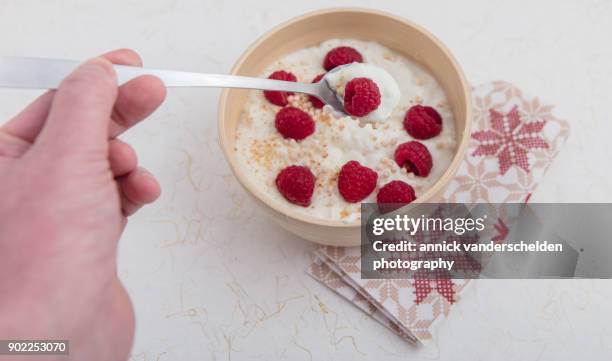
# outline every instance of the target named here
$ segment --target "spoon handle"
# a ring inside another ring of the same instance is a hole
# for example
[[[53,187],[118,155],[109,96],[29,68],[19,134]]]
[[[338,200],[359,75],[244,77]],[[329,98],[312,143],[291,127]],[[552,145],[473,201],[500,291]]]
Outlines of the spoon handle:
[[[121,65],[114,65],[120,85],[141,75],[153,75],[161,79],[167,87],[210,87],[256,89],[295,92],[313,94],[317,94],[317,90],[314,84],[292,82],[241,76],[199,73],[145,68]],[[15,88],[55,89],[67,75],[71,73],[81,63],[77,61],[54,59],[19,57],[0,57],[0,87]]]

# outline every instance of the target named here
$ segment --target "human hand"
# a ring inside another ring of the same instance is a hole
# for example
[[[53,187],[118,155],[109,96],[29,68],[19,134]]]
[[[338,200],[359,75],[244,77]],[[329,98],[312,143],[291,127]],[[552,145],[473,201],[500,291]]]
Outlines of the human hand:
[[[142,66],[139,56],[130,50],[118,50],[86,62],[63,81],[58,90],[45,93],[0,129],[0,321],[0,339],[70,339],[70,360],[126,360],[132,343],[134,328],[133,310],[128,297],[116,274],[117,243],[130,215],[159,196],[160,188],[154,177],[137,165],[136,154],[130,146],[115,137],[152,113],[165,100],[165,87],[160,80],[151,76],[140,77],[118,87],[111,63]]]

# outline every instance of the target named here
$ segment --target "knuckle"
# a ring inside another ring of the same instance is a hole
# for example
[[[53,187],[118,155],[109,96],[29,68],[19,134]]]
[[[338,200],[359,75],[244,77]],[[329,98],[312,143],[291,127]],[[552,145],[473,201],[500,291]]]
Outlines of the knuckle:
[[[74,72],[64,79],[60,88],[79,88],[79,86],[85,84],[89,87],[93,86],[100,87],[116,87],[117,77],[111,63],[103,59],[95,58],[79,66]]]
[[[83,67],[92,69],[92,71],[97,73],[103,77],[109,77],[115,79],[116,77],[116,73],[111,62],[103,58],[99,57],[98,58],[94,58],[86,62]]]

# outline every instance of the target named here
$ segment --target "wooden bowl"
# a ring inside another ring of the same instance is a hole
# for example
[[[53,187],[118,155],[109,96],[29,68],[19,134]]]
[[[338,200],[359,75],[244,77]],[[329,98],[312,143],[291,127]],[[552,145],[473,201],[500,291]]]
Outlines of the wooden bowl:
[[[471,117],[471,99],[470,88],[461,69],[446,47],[430,33],[414,23],[387,13],[366,9],[341,8],[318,11],[300,16],[274,28],[251,45],[235,64],[230,73],[257,77],[272,61],[301,48],[310,47],[332,38],[353,38],[377,42],[414,60],[430,71],[444,89],[454,114],[457,137],[457,151],[449,167],[440,179],[411,205],[436,201],[454,175],[464,156],[469,140]],[[318,243],[337,246],[354,246],[360,244],[360,224],[320,219],[295,212],[285,204],[272,200],[254,186],[237,162],[234,148],[236,127],[248,95],[246,90],[226,89],[221,94],[218,115],[218,129],[221,146],[233,172],[240,183],[265,211],[284,228],[301,237]]]

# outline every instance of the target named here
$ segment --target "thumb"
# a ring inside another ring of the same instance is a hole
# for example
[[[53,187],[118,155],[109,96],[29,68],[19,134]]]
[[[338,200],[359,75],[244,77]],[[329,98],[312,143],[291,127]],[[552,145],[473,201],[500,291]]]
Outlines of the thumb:
[[[108,145],[107,141],[112,110],[117,96],[117,78],[110,62],[101,58],[94,58],[81,65],[62,81],[54,97],[48,117],[37,141],[38,145],[46,152],[68,154],[73,153],[105,151]]]

